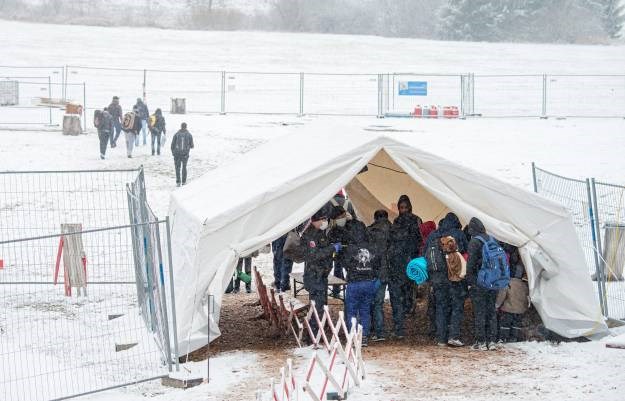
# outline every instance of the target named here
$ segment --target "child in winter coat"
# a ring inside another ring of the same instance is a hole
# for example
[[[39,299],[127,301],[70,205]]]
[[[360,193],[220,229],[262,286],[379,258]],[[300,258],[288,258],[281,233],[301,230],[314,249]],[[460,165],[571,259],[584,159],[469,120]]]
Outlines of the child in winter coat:
[[[499,340],[503,342],[517,342],[520,336],[521,324],[522,315],[529,309],[529,289],[527,280],[525,276],[525,269],[521,259],[517,248],[506,244],[503,248],[510,253],[510,262],[511,278],[509,288],[504,289],[499,291],[496,301],[496,307],[500,310],[499,321]]]

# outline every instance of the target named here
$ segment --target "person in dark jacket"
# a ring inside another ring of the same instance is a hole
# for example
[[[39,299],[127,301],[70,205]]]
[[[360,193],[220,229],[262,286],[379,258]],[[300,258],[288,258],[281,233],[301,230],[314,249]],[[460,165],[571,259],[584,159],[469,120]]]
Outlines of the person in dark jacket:
[[[403,287],[404,293],[404,308],[405,314],[411,313],[415,304],[415,300],[417,295],[417,286],[415,282],[411,280],[407,280]],[[421,218],[419,216],[412,213],[412,207],[410,199],[406,194],[399,197],[398,206],[398,210],[401,215],[402,213],[399,209],[399,204],[403,205],[406,209],[405,214],[406,212],[413,221],[413,224],[415,224],[420,236],[420,227],[423,223]],[[423,245],[424,238],[421,236],[421,241],[419,244],[419,253]]]
[[[370,333],[371,311],[372,306],[379,282],[377,278],[379,267],[379,262],[365,224],[354,218],[345,226],[349,234],[349,239],[341,254],[345,266],[347,271],[346,310],[347,325],[350,330],[352,319],[356,318],[363,328],[362,346],[367,346]]]
[[[183,122],[181,125],[181,129],[175,134],[171,141],[171,150],[174,157],[176,176],[176,182],[177,186],[186,185],[187,173],[187,166],[190,150],[194,148],[193,136],[191,134],[187,129],[187,124]]]
[[[109,139],[112,134],[113,130],[113,120],[110,113],[108,111],[106,106],[101,115],[101,120],[98,127],[97,126],[99,140],[100,150],[100,159],[104,160]]]
[[[368,228],[370,238],[373,245],[373,251],[377,258],[377,263],[379,264],[377,277],[380,283],[375,295],[373,309],[373,319],[375,332],[375,336],[372,337],[372,341],[385,341],[384,314],[384,304],[386,291],[388,284],[388,241],[391,224],[388,218],[388,214],[386,210],[377,210],[374,214],[374,221]]]
[[[388,249],[389,265],[388,276],[389,290],[395,328],[395,335],[400,339],[404,337],[404,318],[407,311],[407,306],[411,306],[411,302],[406,302],[407,290],[410,286],[410,281],[407,277],[406,272],[406,268],[409,262],[420,255],[422,240],[419,228],[422,220],[418,217],[411,213],[412,209],[410,201],[406,195],[402,195],[397,204],[399,215],[394,221],[389,232],[389,245]]]
[[[150,126],[151,140],[151,147],[152,155],[155,155],[155,141],[157,145],[156,150],[156,154],[160,155],[161,140],[166,133],[166,123],[160,108],[156,108],[154,115],[155,120],[153,125]]]
[[[135,114],[134,122],[133,127],[127,130],[124,130],[126,139],[126,143],[127,155],[128,158],[132,158],[132,154],[135,142],[141,128],[141,123],[138,117],[137,119],[138,112],[137,108],[133,106],[133,111],[131,112]]]
[[[344,227],[347,221],[351,220],[353,218],[357,218],[351,202],[344,194],[344,190],[340,190],[326,205],[331,215],[332,215],[334,208],[338,206],[342,207],[347,213],[338,218],[332,218],[330,222],[330,227],[332,228],[337,225],[340,227]],[[344,267],[341,260],[335,260],[333,272],[334,276],[341,279],[345,279],[343,272]],[[335,284],[332,289],[332,295],[336,298],[340,293],[341,287]]]
[[[438,345],[464,346],[460,339],[460,329],[464,314],[464,304],[467,288],[465,280],[455,281],[449,281],[446,258],[440,243],[441,238],[449,236],[453,237],[461,254],[466,252],[467,245],[465,236],[460,228],[462,227],[458,218],[454,213],[448,213],[441,221],[438,229],[431,233],[427,240],[425,249],[432,290],[430,302],[433,300],[434,309],[436,338]],[[437,262],[439,266],[434,266]]]
[[[110,138],[110,142],[111,148],[116,148],[116,143],[122,131],[122,127],[123,113],[122,108],[119,102],[119,96],[114,96],[111,103],[108,107],[108,111],[112,118],[114,130],[111,133]]]
[[[508,288],[503,289],[498,292],[496,302],[496,308],[500,311],[499,320],[499,340],[503,342],[516,342],[520,338],[522,315],[529,309],[529,289],[524,265],[522,261],[517,247],[505,243],[501,245],[509,256],[509,260],[511,279]]]
[[[288,233],[274,241],[271,244],[273,255],[274,285],[274,287],[280,292],[285,292],[290,289],[289,280],[289,275],[292,271],[293,261],[285,257],[283,250]]]
[[[141,132],[143,139],[143,145],[147,145],[147,135],[148,125],[149,111],[147,106],[141,98],[137,98],[137,101],[135,105],[140,120],[141,126]],[[140,142],[138,134],[136,138],[135,146],[139,146]]]
[[[468,232],[471,237],[468,246],[468,255],[466,279],[469,287],[469,294],[472,302],[474,317],[474,330],[475,342],[471,349],[482,350],[495,349],[496,345],[497,331],[496,307],[495,307],[497,292],[481,288],[477,284],[477,276],[482,264],[482,251],[483,243],[477,238],[487,239],[486,231],[482,222],[475,217],[470,220],[468,227]]]
[[[329,219],[323,208],[311,216],[311,222],[300,238],[300,245],[302,249],[304,262],[304,287],[307,291],[309,295],[309,300],[315,302],[315,308],[321,320],[324,311],[324,307],[327,303],[328,280],[328,276],[332,268],[332,262],[333,254],[341,252],[341,244],[330,244],[326,232]],[[316,335],[318,329],[316,319],[312,317],[310,323],[314,335]]]

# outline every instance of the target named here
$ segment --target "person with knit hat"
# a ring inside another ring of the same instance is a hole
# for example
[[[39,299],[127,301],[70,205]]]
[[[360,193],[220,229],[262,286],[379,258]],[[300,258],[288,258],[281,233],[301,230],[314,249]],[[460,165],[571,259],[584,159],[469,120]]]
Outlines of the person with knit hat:
[[[377,277],[380,283],[375,295],[372,313],[375,333],[371,340],[376,342],[385,340],[384,313],[384,304],[388,280],[388,240],[391,223],[388,219],[388,211],[381,209],[374,212],[374,221],[368,228],[369,234],[374,247],[374,252],[378,257],[378,264]]]
[[[187,166],[190,150],[194,148],[194,144],[193,137],[187,129],[187,125],[184,121],[181,125],[181,129],[174,135],[171,141],[171,149],[174,160],[176,176],[176,183],[178,187],[186,184],[187,172]]]
[[[412,206],[410,200],[407,195],[402,195],[399,199],[397,205],[399,215],[394,221],[389,232],[389,247],[388,251],[389,271],[388,269],[389,290],[395,328],[395,336],[400,339],[404,337],[404,317],[412,303],[406,300],[407,295],[407,288],[410,288],[410,281],[406,275],[406,267],[411,260],[420,256],[420,252],[423,240],[422,239],[419,227],[422,222],[420,218],[412,213]]]
[[[315,213],[310,219],[310,223],[300,238],[300,246],[303,251],[304,267],[304,278],[303,276],[304,287],[307,291],[309,295],[309,300],[315,302],[315,308],[320,318],[324,312],[324,307],[327,303],[328,276],[332,268],[332,262],[333,254],[341,251],[341,243],[331,244],[326,234],[329,224],[329,217],[327,213],[328,208],[324,207]],[[316,319],[311,318],[310,324],[315,336],[318,330]]]

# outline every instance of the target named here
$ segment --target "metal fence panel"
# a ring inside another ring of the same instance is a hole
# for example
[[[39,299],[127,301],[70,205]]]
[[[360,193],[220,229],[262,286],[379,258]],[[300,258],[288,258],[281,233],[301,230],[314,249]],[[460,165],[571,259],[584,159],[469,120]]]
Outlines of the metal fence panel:
[[[161,377],[172,367],[170,333],[176,330],[170,323],[169,311],[174,312],[169,251],[169,239],[165,221],[158,220],[147,204],[141,170],[114,170],[106,171],[0,172],[0,257],[3,266],[0,270],[0,369],[0,399],[23,400],[43,400],[72,396]],[[80,223],[83,231],[74,235],[81,238],[84,269],[87,278],[86,293],[78,297],[67,297],[64,285],[66,277],[72,277],[65,269],[64,243],[70,235],[59,235],[63,223]],[[125,183],[139,183],[134,194],[138,200],[134,206],[143,213],[137,214],[130,208]],[[142,309],[146,299],[152,311],[147,325]]]
[[[605,75],[601,76],[579,75],[548,75],[547,80],[547,115],[564,116],[595,117],[625,117],[625,75]]]
[[[475,114],[488,117],[509,117],[542,116],[543,82],[543,75],[527,75],[523,76],[517,75],[474,75],[474,103],[473,105]]]
[[[593,226],[590,212],[591,208],[588,197],[588,193],[589,189],[586,181],[572,179],[560,176],[539,168],[535,167],[536,190],[540,194],[565,206],[571,213],[576,230],[585,254],[588,268],[590,274],[596,273],[596,267],[594,257]]]
[[[453,106],[460,108],[462,107],[462,81],[460,75],[422,74],[397,74],[383,74],[384,82],[383,86],[384,94],[383,100],[384,104],[384,111],[393,113],[406,114],[412,113],[416,105],[434,105],[438,107]],[[420,95],[404,95],[400,94],[400,88],[408,82],[426,82],[427,86],[426,94]]]
[[[169,111],[172,98],[186,98],[186,113],[213,113],[220,112],[221,108],[221,87],[222,73],[213,71],[202,72],[194,71],[184,71],[178,72],[155,70],[148,70],[146,73],[146,103],[151,107],[150,111],[160,108],[165,112]]]
[[[625,228],[625,186],[616,185],[592,180],[597,206],[597,217],[602,237],[601,260],[601,277],[604,282],[606,305],[608,316],[618,319],[625,320],[625,284],[623,275],[624,263],[625,242],[623,236]]]
[[[265,73],[243,72],[226,72],[225,93],[225,111],[229,113],[248,113],[299,114],[300,84],[300,75],[296,73]]]
[[[377,116],[379,111],[378,95],[379,87],[377,74],[352,75],[348,74],[316,74],[306,73],[304,79],[304,114],[331,115]]]

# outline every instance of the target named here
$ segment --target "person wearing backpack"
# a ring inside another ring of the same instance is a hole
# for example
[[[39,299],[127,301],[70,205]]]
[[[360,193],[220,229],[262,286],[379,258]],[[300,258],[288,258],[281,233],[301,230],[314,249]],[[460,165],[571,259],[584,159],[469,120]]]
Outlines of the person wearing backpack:
[[[509,286],[499,291],[496,300],[496,308],[500,311],[499,320],[499,341],[504,342],[517,342],[521,333],[521,321],[522,315],[529,309],[529,289],[524,266],[519,253],[518,248],[508,244],[502,244],[503,247],[509,255],[511,277]]]
[[[429,311],[433,309],[434,321],[433,326],[437,343],[440,346],[450,345],[451,346],[460,347],[464,345],[460,339],[460,330],[464,314],[464,303],[466,296],[466,289],[465,272],[461,272],[461,268],[456,269],[456,266],[465,266],[462,255],[466,250],[466,238],[459,228],[460,224],[458,217],[453,213],[448,213],[440,222],[438,229],[432,232],[428,238],[425,248],[425,254],[432,290],[428,302],[433,302],[432,306],[428,305]]]
[[[474,330],[475,342],[471,349],[478,350],[495,350],[497,337],[496,299],[499,288],[505,288],[509,283],[509,268],[504,251],[494,239],[488,235],[482,222],[474,217],[469,221],[468,230],[471,237],[468,247],[468,258],[466,267],[467,281],[474,314]]]
[[[137,109],[137,113],[140,121],[140,128],[143,139],[143,145],[147,145],[147,139],[148,121],[150,114],[147,106],[141,98],[137,98],[137,101],[134,107]],[[139,135],[136,136],[135,147],[140,145]]]
[[[378,257],[379,268],[377,277],[380,283],[375,295],[373,307],[373,323],[375,334],[372,338],[372,342],[385,341],[384,312],[384,304],[387,286],[388,286],[388,241],[391,224],[388,218],[388,211],[381,209],[374,212],[374,221],[368,228],[369,234],[374,248],[374,252]]]
[[[156,154],[160,156],[161,138],[164,139],[166,134],[166,123],[160,108],[157,108],[152,116],[150,116],[149,127],[151,135],[151,148],[152,156],[156,155],[155,154],[155,141],[157,145],[156,150]]]
[[[138,117],[138,112],[136,107],[137,106],[133,107],[133,111],[125,114],[122,124],[122,129],[124,130],[126,139],[127,157],[132,159],[132,154],[135,142],[141,128],[141,123]]]
[[[114,96],[111,103],[108,107],[108,111],[112,117],[114,130],[111,133],[110,138],[110,142],[111,148],[116,148],[116,143],[122,131],[122,123],[124,114],[123,113],[122,108],[119,102],[119,96]]]
[[[406,274],[406,267],[411,260],[419,256],[422,243],[422,239],[419,228],[421,221],[419,217],[413,214],[410,200],[405,194],[399,198],[397,205],[399,215],[393,222],[389,231],[388,262],[389,260],[388,279],[389,290],[395,328],[395,336],[399,339],[404,339],[404,318],[412,302],[406,301],[406,297],[411,296],[408,290],[412,285]]]
[[[187,173],[187,166],[190,150],[194,148],[193,136],[191,134],[187,129],[187,124],[183,122],[181,125],[181,129],[175,134],[171,141],[171,149],[174,159],[176,175],[176,182],[177,186],[186,185]]]
[[[99,142],[100,148],[100,158],[104,160],[109,139],[112,134],[113,130],[113,119],[106,106],[101,113],[96,113],[94,123],[98,131]]]

